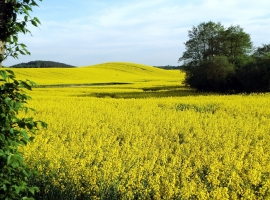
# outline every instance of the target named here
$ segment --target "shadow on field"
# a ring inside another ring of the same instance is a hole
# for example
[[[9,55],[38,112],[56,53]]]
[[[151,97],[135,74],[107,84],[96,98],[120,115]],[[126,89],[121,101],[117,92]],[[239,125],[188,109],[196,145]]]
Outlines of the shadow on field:
[[[170,97],[174,97],[193,96],[197,96],[199,93],[186,87],[182,86],[159,86],[157,87],[153,87],[141,88],[141,91],[132,92],[106,92],[92,93],[80,95],[77,96],[80,97],[87,97],[108,98],[117,98],[115,99],[122,98],[126,99],[135,98],[153,98]]]
[[[72,87],[79,87],[96,86],[105,86],[122,85],[126,85],[131,84],[133,83],[119,82],[111,82],[107,83],[108,82],[104,83],[93,83],[77,84],[59,84],[45,85],[41,85],[33,86],[33,88],[55,88]]]

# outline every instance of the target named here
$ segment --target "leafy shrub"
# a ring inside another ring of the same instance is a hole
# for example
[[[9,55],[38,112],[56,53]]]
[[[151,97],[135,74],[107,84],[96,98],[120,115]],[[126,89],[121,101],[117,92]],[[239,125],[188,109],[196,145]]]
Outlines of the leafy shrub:
[[[33,171],[29,170],[25,164],[22,153],[18,149],[19,146],[24,145],[33,140],[33,136],[38,128],[38,123],[43,127],[47,126],[44,122],[34,121],[33,118],[19,118],[18,115],[21,111],[27,112],[29,108],[24,105],[30,97],[21,89],[25,88],[31,91],[31,87],[34,83],[30,81],[19,81],[14,78],[16,78],[14,74],[11,70],[0,70],[0,76],[2,77],[0,80],[0,199],[34,199],[31,198],[38,189],[39,188],[29,185],[29,179],[33,173]]]

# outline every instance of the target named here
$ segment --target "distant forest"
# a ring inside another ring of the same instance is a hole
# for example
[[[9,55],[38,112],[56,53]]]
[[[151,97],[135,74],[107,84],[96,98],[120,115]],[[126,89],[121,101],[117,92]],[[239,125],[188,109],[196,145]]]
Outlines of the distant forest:
[[[74,68],[77,66],[74,66],[58,62],[50,61],[43,61],[37,60],[39,61],[31,61],[27,63],[22,63],[10,66],[12,68]]]
[[[155,66],[155,67],[167,70],[170,70],[181,69],[181,66],[174,66],[169,65],[165,66]]]

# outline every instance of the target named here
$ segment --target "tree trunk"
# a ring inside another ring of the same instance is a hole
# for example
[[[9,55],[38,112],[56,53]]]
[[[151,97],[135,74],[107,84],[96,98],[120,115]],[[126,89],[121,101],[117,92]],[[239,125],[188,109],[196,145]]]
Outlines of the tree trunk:
[[[0,42],[0,68],[2,68],[2,62],[4,59],[5,47],[4,49],[5,42],[1,41]]]
[[[0,0],[0,67],[2,67],[2,62],[4,59],[4,54],[5,50],[4,47],[6,40],[6,17],[7,19],[6,12],[6,4],[5,0]]]

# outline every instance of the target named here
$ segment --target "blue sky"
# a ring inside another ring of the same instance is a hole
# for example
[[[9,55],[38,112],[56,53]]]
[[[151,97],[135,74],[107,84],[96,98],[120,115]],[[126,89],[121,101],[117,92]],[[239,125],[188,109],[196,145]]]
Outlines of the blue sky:
[[[184,42],[188,40],[187,31],[204,21],[220,22],[226,27],[233,25],[240,25],[246,33],[250,34],[254,46],[258,46],[270,43],[270,0],[264,0],[253,1],[248,0],[154,0],[44,0],[39,3],[39,8],[35,8],[31,15],[39,18],[42,24],[39,28],[28,26],[33,35],[19,35],[20,42],[25,43],[32,56],[19,56],[19,59],[8,58],[2,65],[8,66],[22,62],[27,62],[37,60],[43,60],[56,61],[78,66],[86,66],[105,62],[118,61],[133,62],[155,66],[168,65],[178,65],[178,59],[182,54],[185,49]]]

